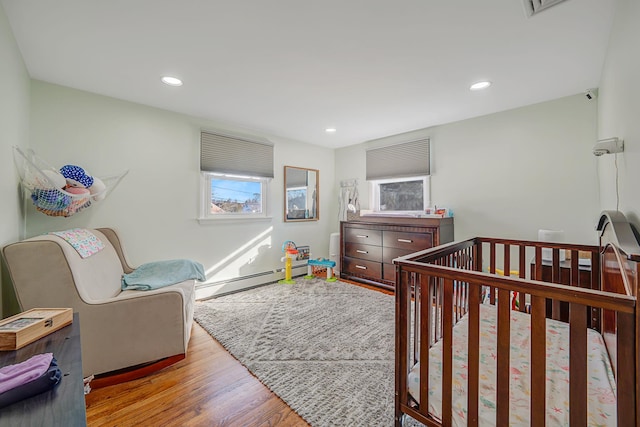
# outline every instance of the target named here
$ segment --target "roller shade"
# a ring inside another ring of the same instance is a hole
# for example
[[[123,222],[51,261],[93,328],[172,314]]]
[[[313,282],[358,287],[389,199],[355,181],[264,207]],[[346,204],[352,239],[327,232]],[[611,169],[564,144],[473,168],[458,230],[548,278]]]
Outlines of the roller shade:
[[[273,145],[266,142],[259,142],[225,135],[201,131],[201,171],[270,178],[274,177]]]
[[[430,141],[429,138],[379,148],[371,149],[366,151],[366,180],[372,180],[430,175]]]
[[[307,187],[307,169],[298,169],[289,167],[291,168],[287,168],[286,175],[286,187],[289,188]]]

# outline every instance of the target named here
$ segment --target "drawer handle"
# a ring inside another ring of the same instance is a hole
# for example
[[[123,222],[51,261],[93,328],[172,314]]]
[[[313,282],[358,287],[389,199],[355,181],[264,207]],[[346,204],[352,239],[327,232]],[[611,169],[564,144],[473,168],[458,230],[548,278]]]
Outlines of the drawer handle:
[[[368,252],[369,251],[360,250],[356,250],[357,253],[363,254],[367,254]]]
[[[366,270],[367,268],[366,266],[356,265],[355,267],[359,269]]]
[[[356,235],[357,238],[368,238],[368,235]]]
[[[408,239],[404,239],[398,238],[397,240],[398,242],[407,243],[413,243],[413,240]]]

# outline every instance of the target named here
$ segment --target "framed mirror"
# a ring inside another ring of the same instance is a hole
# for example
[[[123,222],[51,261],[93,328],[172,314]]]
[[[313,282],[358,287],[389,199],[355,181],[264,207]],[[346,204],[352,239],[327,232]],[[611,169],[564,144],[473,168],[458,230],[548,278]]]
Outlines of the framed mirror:
[[[315,221],[319,219],[319,170],[289,166],[284,166],[284,187],[285,192],[284,203],[284,222],[301,221]]]

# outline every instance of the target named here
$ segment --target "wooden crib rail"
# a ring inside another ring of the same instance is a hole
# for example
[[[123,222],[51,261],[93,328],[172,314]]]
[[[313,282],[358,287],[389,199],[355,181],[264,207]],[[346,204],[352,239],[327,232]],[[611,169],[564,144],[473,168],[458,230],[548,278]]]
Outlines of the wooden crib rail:
[[[532,426],[545,425],[546,363],[546,317],[569,323],[569,379],[570,426],[587,425],[587,329],[592,328],[602,333],[614,373],[616,385],[617,426],[640,425],[640,384],[638,370],[640,366],[640,318],[636,305],[640,276],[640,235],[621,213],[604,211],[598,223],[599,246],[580,245],[481,237],[450,243],[394,260],[397,267],[396,290],[396,426],[402,425],[402,415],[406,413],[429,426],[452,425],[453,327],[465,315],[468,329],[467,424],[476,427],[479,416],[479,338],[480,308],[485,301],[495,306],[497,336],[496,425],[509,425],[510,340],[511,314],[513,309],[530,313],[531,331],[530,364],[530,417]],[[429,349],[438,341],[441,345],[442,380],[440,385],[442,397],[441,418],[429,413]],[[419,396],[411,396],[408,390],[408,374],[419,361]],[[514,293],[518,294],[517,300],[511,300]],[[585,257],[589,266],[583,266]]]
[[[396,307],[398,317],[397,344],[401,350],[397,362],[397,372],[404,373],[397,376],[398,390],[407,391],[406,379],[410,369],[416,362],[420,361],[420,378],[429,378],[429,347],[432,341],[433,321],[432,305],[424,296],[419,307],[416,343],[419,348],[417,361],[410,357],[409,343],[411,299],[413,292],[423,295],[434,295],[434,287],[442,287],[442,310],[441,323],[443,345],[442,420],[436,420],[427,412],[429,398],[427,385],[420,389],[420,405],[411,405],[409,396],[403,392],[399,397],[400,410],[429,425],[450,425],[452,394],[452,332],[454,324],[454,283],[466,283],[469,290],[468,296],[469,348],[468,417],[469,425],[477,425],[479,369],[479,322],[480,290],[488,284],[497,290],[497,319],[498,339],[497,360],[497,396],[509,396],[510,318],[510,294],[514,291],[531,294],[531,328],[532,332],[531,357],[531,425],[544,425],[546,350],[545,345],[546,299],[558,300],[570,305],[570,383],[571,425],[587,425],[586,347],[587,307],[610,310],[615,313],[618,336],[617,348],[628,352],[628,348],[635,348],[635,297],[568,286],[500,276],[432,264],[423,264],[412,261],[404,261],[399,264],[399,284],[397,288]],[[635,419],[635,383],[618,380],[618,407],[619,425],[624,425],[625,420]],[[509,425],[509,400],[497,399],[496,425]],[[635,372],[634,358],[617,357],[618,372]]]
[[[463,241],[451,243],[400,258],[398,262],[407,261],[453,267],[463,270],[485,271],[491,274],[513,275],[517,277],[600,290],[600,254],[598,246],[483,237],[477,237]],[[569,312],[567,304],[556,300],[548,300],[546,309],[548,317],[558,320],[568,321]],[[588,326],[600,331],[600,312],[590,307],[588,321]],[[530,305],[527,301],[530,297],[524,292],[520,292],[514,302],[520,311],[527,311]],[[466,286],[458,281],[456,289],[456,297],[464,300],[467,295],[466,290],[457,288]],[[497,289],[489,287],[487,294],[493,305]],[[456,301],[459,315],[464,315],[465,309]],[[588,259],[588,266],[583,266],[580,257]]]

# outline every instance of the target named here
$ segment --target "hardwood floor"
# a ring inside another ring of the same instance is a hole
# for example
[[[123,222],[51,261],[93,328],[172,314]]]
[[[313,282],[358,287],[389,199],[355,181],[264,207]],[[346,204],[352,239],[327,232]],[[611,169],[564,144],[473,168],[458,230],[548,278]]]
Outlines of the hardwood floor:
[[[141,379],[94,390],[86,396],[87,426],[247,426],[309,426],[306,422],[300,417],[277,396],[271,392],[203,329],[195,321],[187,355],[185,359],[169,367]]]
[[[170,426],[236,426],[246,427],[261,426],[302,427],[310,426],[283,401],[269,390],[232,356],[200,326],[195,321],[187,355],[184,360],[144,378],[95,390],[85,396],[88,426],[128,427]],[[389,294],[393,292],[341,279],[350,283]]]

